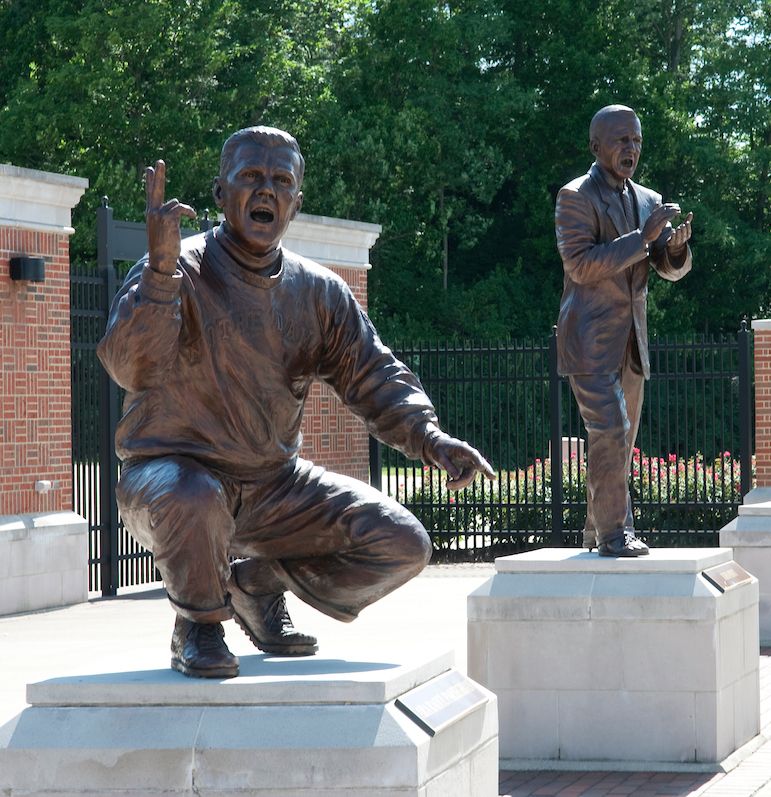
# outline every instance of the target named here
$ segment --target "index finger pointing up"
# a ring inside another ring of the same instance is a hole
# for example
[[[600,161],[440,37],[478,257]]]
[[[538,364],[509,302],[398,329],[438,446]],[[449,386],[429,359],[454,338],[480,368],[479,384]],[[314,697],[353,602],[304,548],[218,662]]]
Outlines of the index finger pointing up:
[[[164,203],[165,187],[165,162],[160,159],[155,162],[155,167],[147,167],[145,173],[146,193],[147,209],[159,209]]]

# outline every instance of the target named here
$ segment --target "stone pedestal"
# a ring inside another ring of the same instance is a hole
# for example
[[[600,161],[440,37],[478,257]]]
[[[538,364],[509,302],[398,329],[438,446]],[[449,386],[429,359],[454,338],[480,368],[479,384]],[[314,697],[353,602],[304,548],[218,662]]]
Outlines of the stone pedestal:
[[[611,559],[575,549],[543,549],[496,560],[496,575],[468,597],[468,675],[497,694],[499,702],[501,765],[512,768],[525,759],[622,762],[719,762],[759,733],[758,581],[753,577],[722,592],[703,573],[721,565],[729,572],[735,568],[727,549],[652,549],[650,556],[633,559]]]
[[[497,797],[498,776],[497,713],[495,697],[453,669],[451,653],[424,662],[354,661],[321,658],[283,659],[258,655],[242,657],[240,677],[220,682],[188,679],[170,670],[117,673],[57,679],[27,686],[30,706],[0,730],[0,793],[7,795],[140,797],[152,795],[287,797]],[[437,700],[448,708],[433,736],[398,706],[416,694],[420,685],[438,685],[425,704],[427,714],[435,709]],[[463,708],[462,693],[475,696]]]
[[[733,549],[733,557],[735,561],[758,578],[759,584],[759,614],[760,644],[764,646],[771,645],[771,487],[758,487],[747,494],[743,505],[739,507],[738,516],[720,530],[720,546]]]
[[[83,518],[71,511],[0,517],[0,616],[78,603],[87,600],[88,580],[88,524]]]

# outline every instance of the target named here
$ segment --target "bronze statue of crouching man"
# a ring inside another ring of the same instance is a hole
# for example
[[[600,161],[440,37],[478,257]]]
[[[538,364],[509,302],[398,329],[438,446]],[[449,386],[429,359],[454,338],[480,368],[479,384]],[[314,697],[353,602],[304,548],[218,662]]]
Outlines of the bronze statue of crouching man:
[[[348,623],[364,608],[418,574],[430,559],[431,543],[422,525],[402,506],[361,481],[330,472],[299,457],[303,408],[313,380],[325,381],[378,439],[411,457],[447,470],[451,489],[466,487],[479,471],[492,480],[492,468],[473,447],[440,431],[433,406],[415,375],[386,348],[344,281],[330,271],[281,247],[282,236],[301,206],[304,161],[294,137],[273,128],[257,127],[238,131],[225,142],[212,194],[226,221],[209,232],[180,240],[180,216],[195,217],[194,209],[174,199],[165,201],[165,164],[160,160],[146,171],[148,254],[132,269],[113,304],[98,356],[114,380],[127,391],[115,447],[124,464],[116,495],[125,525],[138,541],[152,551],[177,617],[172,640],[172,667],[189,676],[223,678],[237,676],[240,663],[225,644],[222,622],[233,617],[259,649],[276,655],[309,655],[317,651],[317,639],[294,629],[283,596],[287,589],[321,612]]]

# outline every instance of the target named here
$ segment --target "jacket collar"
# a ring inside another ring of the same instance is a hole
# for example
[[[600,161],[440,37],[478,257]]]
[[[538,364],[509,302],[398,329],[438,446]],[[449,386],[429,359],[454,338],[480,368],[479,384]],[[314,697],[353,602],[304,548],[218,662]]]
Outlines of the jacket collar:
[[[600,199],[605,207],[605,211],[616,229],[618,235],[622,235],[626,233],[627,229],[627,224],[617,192],[609,185],[602,171],[596,162],[591,166],[589,174],[595,185],[599,194]],[[630,189],[634,191],[634,185],[632,181],[628,181]],[[638,207],[639,205],[639,196],[636,191],[635,194],[638,198]]]

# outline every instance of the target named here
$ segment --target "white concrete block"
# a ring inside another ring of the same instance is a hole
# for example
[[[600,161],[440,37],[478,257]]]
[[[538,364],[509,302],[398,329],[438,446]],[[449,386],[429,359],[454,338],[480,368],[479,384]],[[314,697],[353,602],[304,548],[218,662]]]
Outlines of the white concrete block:
[[[720,530],[720,545],[732,547],[734,560],[746,570],[758,578],[759,584],[759,640],[763,645],[771,644],[771,487],[754,488],[744,499],[736,517]]]
[[[497,691],[500,727],[506,729],[504,736],[499,737],[500,755],[502,760],[511,760],[556,759],[560,758],[558,695],[557,690],[517,690],[501,689]]]
[[[734,737],[732,741],[733,749],[737,749],[756,735],[760,729],[760,711],[759,706],[760,698],[759,673],[756,671],[745,676],[733,685],[734,729]]]
[[[600,695],[594,690],[582,691],[561,691],[558,698],[560,758],[564,760],[651,761],[693,761],[694,702],[692,693],[666,692],[649,693],[618,691],[606,691]]]
[[[744,675],[745,655],[745,648],[743,643],[744,617],[738,613],[718,620],[717,636],[718,642],[717,677],[717,683],[719,687],[735,683]]]
[[[489,622],[469,622],[467,630],[467,672],[488,675],[490,666],[490,652],[496,632],[496,624]],[[469,613],[471,610],[469,598]]]
[[[597,620],[652,621],[664,620],[669,622],[679,620],[690,622],[713,621],[716,609],[714,588],[697,577],[695,573],[642,574],[626,573],[622,574],[603,574],[596,577],[592,591],[591,608],[592,618]]]
[[[62,605],[70,605],[87,601],[88,597],[88,573],[83,570],[81,560],[81,566],[75,569],[69,570],[65,570],[60,573],[61,583],[61,595]]]
[[[532,690],[553,689],[555,684],[566,690],[585,688],[589,672],[592,681],[606,689],[623,689],[624,677],[623,668],[616,665],[622,658],[622,639],[615,624],[609,623],[556,622],[512,622],[504,633],[490,634],[488,667],[484,684],[493,691],[510,686],[521,687],[526,684]]]
[[[723,591],[705,578],[704,569],[733,563],[729,549],[655,549],[648,558],[613,560],[574,549],[545,549],[496,560],[496,575],[468,597],[469,676],[500,695],[500,746],[504,759],[527,757],[666,762],[717,762],[759,732],[758,692],[752,688],[758,675],[758,644],[753,619],[758,611],[759,585],[756,578]],[[631,739],[631,749],[613,752]],[[528,716],[527,731],[522,729],[521,716]]]
[[[333,664],[323,657],[287,659],[280,670],[282,677],[260,657],[249,657],[241,661],[240,677],[223,681],[185,678],[172,670],[115,672],[58,678],[27,685],[27,701],[36,706],[149,706],[169,704],[177,706],[253,706],[321,703],[372,704],[387,702],[450,669],[454,658],[450,651],[443,651],[430,658],[405,654],[397,661],[385,661],[362,668],[356,661],[340,661]]]
[[[753,504],[764,503],[771,504],[771,487],[755,487],[744,498],[743,505],[748,506]]]
[[[312,795],[316,789],[333,785],[338,789],[397,788],[418,788],[420,775],[410,739],[406,737],[392,710],[383,705],[321,706],[309,710],[307,706],[222,707],[204,712],[196,741],[196,785],[202,789],[254,790],[270,784],[273,789],[304,788]],[[302,765],[287,758],[285,752],[302,751]],[[421,743],[429,744],[425,734]]]
[[[431,735],[396,706],[395,698],[447,672],[451,653],[413,662],[331,659],[287,660],[284,668],[260,656],[248,657],[253,673],[222,682],[187,679],[168,669],[55,679],[28,686],[27,696],[32,705],[0,730],[0,791],[21,788],[36,789],[35,794],[72,793],[152,795],[256,795],[260,797],[318,797],[347,794],[363,797],[439,797],[497,797],[497,702],[494,695],[479,687],[483,701]]]
[[[715,608],[717,619],[749,609],[754,611],[759,599],[759,581],[750,573],[751,580],[743,584],[738,588],[729,588],[726,592],[722,593],[710,584],[709,586],[716,598]],[[708,583],[704,577],[699,574],[699,578]]]
[[[376,224],[300,213],[290,224],[282,241],[284,247],[303,256],[308,257],[323,265],[366,269],[370,268],[369,261],[369,252],[379,237],[382,227]]]
[[[735,720],[736,714],[734,688],[732,683],[716,692],[716,713],[718,725],[715,731],[716,748],[719,761],[735,750],[734,743],[736,737]]]
[[[166,709],[148,707],[141,709],[82,708],[77,710],[77,722],[73,722],[72,710],[65,711],[53,708],[31,708],[21,714],[9,745],[0,751],[0,788],[39,793],[61,789],[77,790],[87,784],[95,790],[101,787],[105,794],[109,788],[143,790],[150,794],[173,789],[180,783],[190,782],[192,762],[191,750],[202,708],[178,708],[172,716]],[[131,746],[139,738],[145,740],[141,747]]]
[[[498,748],[498,722],[497,699],[494,694],[485,692],[490,696],[484,711],[475,711],[460,719],[431,738],[430,744],[422,746],[422,750],[425,754],[425,764],[421,760],[419,765],[425,767],[426,777],[431,780],[443,773],[468,763],[475,758],[481,747],[490,744]],[[474,751],[474,756],[469,756],[467,751]],[[414,744],[418,742],[418,737],[413,737]]]
[[[572,620],[588,619],[589,615],[590,597],[594,580],[592,574],[543,574],[519,573],[513,578],[493,577],[473,592],[468,601],[469,618],[477,620],[504,620],[508,622],[519,619],[533,621],[541,619]]]
[[[426,797],[459,797],[464,797],[464,795],[471,793],[473,787],[473,783],[471,775],[470,766],[466,764],[462,766],[458,766],[442,773],[432,780],[426,785],[425,792]]]
[[[734,550],[734,560],[746,570],[757,578],[763,587],[762,592],[767,593],[771,593],[771,546],[756,546],[748,545],[744,546],[737,544]]]
[[[62,606],[87,600],[88,556],[88,522],[73,512],[52,512],[35,515],[0,516],[0,615],[4,615]]]
[[[0,533],[0,581],[10,576],[12,564],[11,558],[12,542],[9,537],[3,538],[2,533]]]
[[[88,179],[18,167],[8,164],[0,164],[0,221],[6,226],[13,226],[49,232],[62,232],[69,235],[74,231],[71,226],[71,209],[76,205],[88,186]]]
[[[620,654],[614,661],[621,661],[621,688],[629,692],[672,691],[715,691],[718,682],[716,670],[709,663],[714,661],[716,641],[713,624],[689,622],[665,624],[653,622],[638,621],[633,623],[615,622]]]
[[[731,560],[731,550],[723,548],[653,548],[648,556],[636,558],[620,558],[598,557],[596,553],[574,548],[542,548],[520,554],[496,558],[495,563],[497,573],[590,573],[595,574],[612,573],[690,573],[699,571]]]
[[[13,575],[0,580],[0,610],[4,605],[9,611],[0,611],[0,615],[5,614],[14,614],[33,611],[43,608],[62,605],[62,586],[59,574],[33,574]]]
[[[497,733],[495,738],[480,747],[477,752],[469,761],[470,777],[470,782],[479,793],[495,795],[498,791],[499,765],[499,747]],[[427,795],[427,797],[442,797],[441,793],[434,795]],[[466,794],[458,794],[457,797],[466,797]]]
[[[25,611],[23,607],[27,605],[26,586],[26,581],[21,577],[17,577],[6,575],[0,579],[0,614],[6,613],[8,614]],[[3,612],[1,607],[13,607],[14,611]]]
[[[753,514],[744,513],[733,519],[720,530],[720,547],[746,547],[767,548],[771,547],[771,529],[769,525],[769,515],[765,513],[765,505],[761,508],[754,508]]]
[[[743,670],[743,675],[748,675],[755,672],[760,648],[759,617],[759,605],[754,606],[750,606],[741,613],[743,620],[744,663]]]
[[[694,697],[695,760],[710,761],[719,761],[729,753],[722,752],[730,746],[730,740],[733,734],[733,720],[726,715],[727,706],[721,704],[718,716],[718,693],[712,690],[708,692],[697,692]]]

